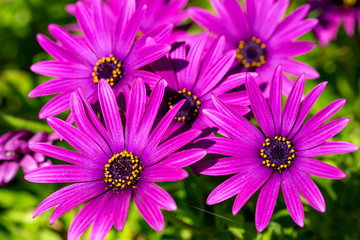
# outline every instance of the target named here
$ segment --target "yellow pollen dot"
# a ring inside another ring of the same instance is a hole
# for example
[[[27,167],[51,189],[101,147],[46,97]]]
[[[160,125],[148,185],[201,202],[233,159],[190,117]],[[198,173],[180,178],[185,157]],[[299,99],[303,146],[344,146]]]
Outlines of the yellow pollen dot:
[[[192,94],[191,91],[189,91],[186,93],[190,96]]]
[[[270,163],[267,163],[266,166],[269,167],[270,167]]]
[[[263,42],[260,46],[263,50],[266,46]]]
[[[262,164],[265,165],[267,163],[264,161],[262,161]]]

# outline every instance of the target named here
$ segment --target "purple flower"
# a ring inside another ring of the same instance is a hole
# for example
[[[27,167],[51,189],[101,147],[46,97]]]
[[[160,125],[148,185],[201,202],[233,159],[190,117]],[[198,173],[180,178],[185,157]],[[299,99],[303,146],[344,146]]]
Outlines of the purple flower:
[[[34,143],[43,142],[51,143],[54,139],[45,132],[39,132],[35,134],[29,131],[25,130],[19,131],[11,131],[1,136],[0,137],[0,185],[4,185],[10,182],[15,176],[20,165],[23,169],[24,173],[37,168],[43,166],[51,165],[51,161],[47,159],[41,154],[35,153],[29,149],[29,145]]]
[[[164,220],[160,208],[168,210],[176,210],[176,204],[169,194],[153,182],[174,181],[180,180],[188,176],[187,172],[181,168],[201,159],[206,155],[206,151],[200,148],[181,151],[177,151],[200,134],[200,130],[192,130],[160,143],[163,136],[177,112],[185,101],[178,102],[165,116],[158,125],[152,126],[164,93],[166,84],[165,80],[160,80],[147,101],[145,85],[141,79],[136,79],[133,84],[127,104],[126,123],[124,129],[114,94],[109,84],[101,78],[98,86],[99,100],[105,128],[99,120],[81,91],[73,92],[71,98],[71,108],[78,129],[59,119],[52,117],[47,119],[50,126],[69,143],[80,152],[73,151],[46,144],[35,144],[30,147],[35,151],[72,164],[70,165],[59,165],[41,168],[26,174],[25,179],[29,181],[41,183],[58,182],[68,182],[75,183],[53,193],[38,206],[34,213],[36,216],[53,207],[57,206],[50,218],[50,224],[69,210],[83,203],[87,202],[74,219],[68,233],[68,239],[77,239],[92,224],[91,239],[103,239],[113,224],[121,232],[126,220],[130,201],[132,197],[141,214],[151,227],[158,231],[163,230]]]
[[[304,41],[294,41],[294,40],[311,30],[317,23],[317,19],[303,19],[307,14],[309,9],[309,5],[303,5],[294,11],[282,20],[283,15],[287,9],[289,1],[287,0],[272,1],[264,0],[245,0],[246,11],[243,10],[241,4],[236,0],[229,0],[225,1],[217,0],[212,0],[211,3],[218,16],[216,16],[209,12],[203,9],[195,7],[188,10],[191,17],[194,21],[203,27],[218,35],[224,35],[226,38],[226,49],[231,49],[236,50],[236,58],[234,61],[237,71],[257,71],[262,76],[264,81],[270,76],[275,68],[280,64],[282,64],[284,72],[298,76],[305,72],[308,78],[315,78],[319,77],[318,72],[310,66],[290,58],[309,52],[315,45],[315,43]],[[287,76],[284,83],[284,92],[287,96],[293,83]]]
[[[209,175],[222,175],[235,174],[212,191],[207,200],[207,204],[215,204],[225,200],[237,194],[232,211],[234,216],[255,192],[261,188],[256,208],[255,219],[256,228],[260,233],[267,225],[273,212],[280,186],[288,209],[293,220],[302,227],[304,223],[304,212],[300,194],[305,198],[312,207],[321,212],[325,212],[325,203],[321,193],[308,174],[325,178],[339,179],[347,176],[340,169],[315,159],[314,157],[331,154],[336,154],[352,152],[360,149],[352,143],[338,141],[326,142],[344,128],[350,119],[344,118],[323,123],[336,113],[345,103],[344,99],[337,100],[330,104],[305,122],[306,116],[324,89],[327,82],[319,84],[302,100],[305,81],[305,75],[301,75],[296,81],[282,112],[281,95],[283,73],[280,65],[275,72],[270,85],[270,95],[267,103],[264,96],[251,76],[247,76],[246,85],[255,118],[261,128],[262,132],[246,119],[236,113],[215,96],[213,100],[219,111],[209,110],[204,110],[205,116],[232,138],[218,138],[212,137],[201,140],[202,145],[208,145],[208,153],[227,155],[228,157],[202,163],[202,174]]]
[[[94,0],[93,5],[89,6],[83,2],[77,2],[76,15],[84,37],[74,37],[58,25],[49,25],[49,31],[58,42],[54,42],[41,34],[37,35],[40,45],[57,60],[43,61],[35,64],[30,68],[34,72],[56,78],[41,84],[30,92],[29,97],[35,97],[59,93],[44,106],[40,112],[40,118],[45,118],[62,112],[70,107],[69,97],[73,91],[80,87],[84,90],[86,98],[93,104],[98,101],[97,86],[100,78],[102,78],[109,82],[116,96],[121,92],[128,95],[128,88],[132,83],[135,77],[142,77],[147,82],[154,82],[151,87],[158,81],[158,77],[151,73],[140,69],[142,67],[163,56],[169,51],[170,47],[165,44],[156,44],[156,42],[168,36],[172,30],[171,24],[150,37],[146,35],[136,40],[136,36],[141,22],[146,11],[146,7],[135,10],[134,6],[130,0],[123,1],[122,13],[115,17],[115,23],[111,25],[106,14],[102,0]]]
[[[226,77],[228,71],[236,54],[235,50],[230,50],[224,53],[225,39],[223,36],[214,41],[206,51],[206,46],[208,42],[209,34],[205,33],[198,37],[191,47],[184,43],[178,43],[174,44],[170,54],[151,64],[155,72],[168,82],[168,86],[165,92],[163,109],[165,112],[172,108],[176,103],[185,99],[185,103],[175,116],[170,131],[175,132],[178,128],[182,132],[190,127],[194,129],[206,129],[210,124],[202,113],[202,109],[216,109],[211,99],[212,93],[217,95],[226,102],[232,105],[240,115],[250,112],[248,108],[241,105],[248,105],[249,101],[245,90],[228,93],[227,92],[240,86],[245,83],[245,73],[234,74]]]
[[[311,9],[320,12],[320,15],[318,16],[319,22],[314,31],[318,39],[320,44],[325,46],[332,40],[336,38],[339,27],[343,24],[346,32],[348,36],[354,36],[355,22],[360,19],[360,2],[356,1],[338,1],[322,0],[320,1],[308,0],[311,5]]]

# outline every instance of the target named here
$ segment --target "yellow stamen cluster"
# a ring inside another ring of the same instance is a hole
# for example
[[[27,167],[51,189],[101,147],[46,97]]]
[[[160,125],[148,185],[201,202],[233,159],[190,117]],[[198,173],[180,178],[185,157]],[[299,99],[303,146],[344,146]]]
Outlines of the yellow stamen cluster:
[[[236,50],[236,58],[237,58],[239,62],[243,64],[245,68],[255,67],[259,67],[265,64],[266,63],[265,56],[265,52],[266,44],[262,43],[261,43],[260,39],[253,36],[249,42],[246,42],[242,40],[240,41],[237,49]],[[256,57],[256,60],[250,60],[250,57],[248,57],[248,51],[251,51],[256,53],[260,55]],[[263,53],[259,54],[259,49]]]
[[[137,32],[136,37],[137,39],[144,35],[144,33],[139,29]]]
[[[94,71],[92,74],[94,83],[98,83],[99,82],[99,78],[103,78],[111,85],[109,86],[114,86],[114,85],[119,78],[121,78],[122,71],[122,65],[112,54],[108,57],[104,57],[97,62],[96,66],[93,67]]]
[[[264,147],[260,151],[260,155],[263,160],[262,164],[269,168],[272,168],[280,172],[285,169],[286,169],[292,165],[295,158],[295,151],[293,147],[291,142],[284,137],[279,136],[275,136],[273,140],[267,138],[262,145]]]
[[[352,7],[356,5],[357,1],[358,0],[343,0],[343,6],[346,7]]]
[[[135,189],[137,181],[140,179],[140,175],[143,170],[143,166],[137,156],[134,156],[131,152],[123,151],[123,152],[115,154],[109,159],[107,164],[105,164],[105,182],[109,183],[111,189],[117,190],[131,187]]]
[[[199,112],[199,108],[201,104],[201,102],[198,98],[198,97],[194,95],[191,91],[187,91],[185,87],[183,90],[179,90],[174,96],[169,98],[168,101],[169,108],[170,110],[173,106],[175,104],[181,100],[186,99],[187,101],[179,111],[180,112],[181,112],[187,103],[189,105],[189,109],[187,109],[187,116],[179,114],[175,117],[177,121],[181,122],[190,121],[192,120],[192,116],[194,119],[198,116]]]

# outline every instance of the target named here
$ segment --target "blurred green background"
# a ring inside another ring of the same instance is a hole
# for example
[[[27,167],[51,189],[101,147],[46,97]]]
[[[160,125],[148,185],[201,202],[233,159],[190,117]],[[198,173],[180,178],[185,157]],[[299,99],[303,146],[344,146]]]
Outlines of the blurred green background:
[[[174,212],[163,211],[165,219],[165,227],[163,233],[158,233],[151,229],[142,218],[135,206],[131,204],[129,216],[123,232],[112,229],[106,239],[258,239],[344,239],[349,240],[360,239],[360,169],[359,152],[349,154],[323,157],[322,160],[337,166],[345,171],[347,178],[335,181],[326,179],[313,178],[322,192],[326,202],[327,208],[325,213],[318,213],[304,200],[305,220],[305,228],[300,228],[291,220],[283,199],[280,193],[270,224],[263,233],[257,233],[254,222],[257,194],[254,195],[236,216],[230,214],[234,198],[213,206],[205,206],[207,195],[227,177],[212,177],[204,176],[198,177],[190,173],[190,177],[180,182],[159,184],[173,196],[178,206],[178,210]],[[0,134],[16,128],[28,127],[35,131],[43,130],[51,131],[44,120],[38,120],[38,114],[41,108],[50,98],[46,97],[32,99],[26,98],[30,90],[48,78],[32,73],[28,68],[35,62],[49,58],[48,54],[37,44],[36,33],[43,33],[49,37],[47,26],[51,23],[62,25],[74,22],[74,18],[65,12],[64,8],[71,0],[52,1],[40,0],[16,0],[10,1],[0,0]],[[333,118],[346,117],[351,118],[350,124],[333,140],[350,141],[360,146],[360,83],[360,38],[358,30],[354,37],[348,37],[341,27],[337,39],[325,47],[318,46],[311,52],[298,59],[309,64],[320,72],[322,78],[306,82],[306,93],[317,84],[323,81],[329,81],[328,85],[320,99],[311,111],[311,116],[334,100],[340,98],[346,98],[347,102],[344,108],[336,114]],[[49,240],[66,239],[67,230],[80,207],[76,208],[67,213],[52,225],[47,224],[51,210],[33,220],[32,214],[35,207],[50,194],[65,185],[59,184],[38,184],[26,182],[23,178],[23,174],[20,170],[15,179],[8,185],[0,188],[0,239]],[[211,9],[207,0],[190,1],[190,5],[195,5]],[[301,39],[316,41],[311,32]],[[293,1],[288,12],[304,1]],[[88,230],[81,239],[89,239]],[[198,27],[192,27],[192,32],[200,31]]]

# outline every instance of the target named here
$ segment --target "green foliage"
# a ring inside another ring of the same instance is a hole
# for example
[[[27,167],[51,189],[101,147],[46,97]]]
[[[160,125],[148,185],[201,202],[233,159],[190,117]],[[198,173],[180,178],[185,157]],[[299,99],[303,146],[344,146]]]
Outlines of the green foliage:
[[[174,197],[179,209],[174,212],[163,211],[165,222],[165,227],[162,233],[155,232],[143,219],[133,203],[123,232],[112,229],[106,239],[252,239],[261,240],[283,239],[360,239],[360,210],[359,206],[360,192],[360,169],[359,152],[354,153],[337,156],[328,156],[321,159],[343,169],[348,176],[344,180],[335,181],[326,179],[314,178],[324,196],[327,206],[326,213],[318,213],[304,200],[305,218],[305,228],[299,228],[292,220],[280,194],[270,224],[263,233],[258,233],[255,228],[254,219],[257,195],[253,196],[236,216],[230,214],[234,198],[212,206],[206,205],[207,195],[227,177],[197,176],[191,173],[185,181],[160,184]],[[34,131],[52,131],[44,120],[38,120],[38,114],[41,108],[50,98],[46,97],[31,99],[27,98],[29,91],[47,79],[31,72],[29,68],[34,62],[50,58],[36,42],[36,33],[43,33],[48,35],[47,26],[51,23],[62,25],[71,23],[75,20],[63,10],[65,6],[70,0],[53,1],[39,0],[9,0],[0,2],[0,135],[15,128],[27,128]],[[309,115],[313,115],[332,101],[339,98],[347,98],[346,106],[334,117],[350,117],[351,121],[342,133],[333,139],[352,142],[360,146],[360,48],[360,37],[358,31],[354,37],[347,37],[342,28],[337,39],[326,47],[317,46],[312,52],[298,58],[316,68],[322,74],[320,79],[307,81],[306,92],[322,81],[328,81],[328,85],[320,99]],[[45,213],[33,219],[32,214],[35,207],[50,194],[65,185],[55,184],[37,184],[24,181],[20,171],[15,180],[8,185],[0,188],[0,239],[24,240],[35,239],[53,240],[66,239],[67,230],[80,207],[71,210],[52,225],[47,224],[51,212]],[[208,1],[195,0],[189,4],[206,8],[210,7]],[[315,41],[314,36],[310,33],[303,38]],[[80,239],[88,239],[90,235],[89,229]],[[293,1],[292,8],[299,4]],[[195,26],[191,31],[200,31]]]

